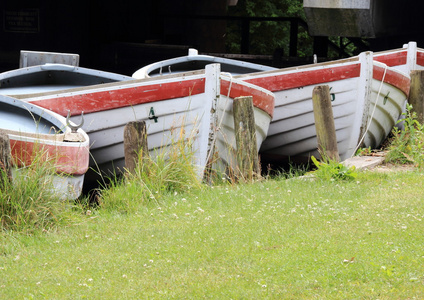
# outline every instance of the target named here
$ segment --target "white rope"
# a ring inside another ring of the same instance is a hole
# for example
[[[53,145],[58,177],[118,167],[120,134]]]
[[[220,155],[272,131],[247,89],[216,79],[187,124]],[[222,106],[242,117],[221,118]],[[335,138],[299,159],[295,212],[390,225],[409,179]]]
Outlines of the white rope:
[[[372,121],[376,108],[379,98],[386,74],[387,69],[387,65],[385,65],[385,67],[382,79],[381,80],[375,103],[373,109],[372,113],[370,117],[369,122],[365,131],[363,135],[355,149],[351,156],[352,157],[354,156],[362,143],[371,125]]]

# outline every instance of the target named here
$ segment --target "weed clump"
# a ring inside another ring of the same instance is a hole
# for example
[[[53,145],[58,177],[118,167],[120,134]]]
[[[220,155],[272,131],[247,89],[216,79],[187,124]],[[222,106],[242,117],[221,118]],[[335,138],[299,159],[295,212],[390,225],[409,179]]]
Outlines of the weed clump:
[[[55,174],[55,169],[51,162],[39,160],[34,161],[31,165],[13,171],[13,181],[9,176],[5,170],[1,167],[0,176],[0,214],[1,226],[3,230],[24,231],[31,231],[38,228],[44,229],[53,226],[61,220],[61,215],[66,209],[66,202],[59,199],[59,195],[55,193],[52,177],[60,175]]]
[[[355,166],[348,167],[341,163],[334,160],[327,159],[324,155],[321,162],[317,160],[314,156],[311,156],[311,160],[317,169],[313,173],[315,177],[326,181],[349,180],[354,180],[357,176],[357,172]]]
[[[126,212],[124,213],[136,211],[140,206],[149,202],[154,202],[159,203],[160,199],[165,195],[182,193],[192,189],[197,189],[201,188],[202,184],[197,168],[194,164],[193,142],[192,138],[182,138],[180,133],[180,138],[172,142],[169,147],[163,148],[155,153],[151,156],[147,153],[140,152],[138,156],[138,161],[133,172],[127,172],[120,178],[116,177],[108,188],[102,191],[102,199],[108,199],[100,203],[101,208],[111,211]]]
[[[412,164],[421,169],[424,165],[424,125],[418,122],[416,113],[412,109],[412,105],[407,104],[406,110],[402,115],[404,116],[397,123],[404,122],[404,129],[400,130],[395,127],[392,132],[393,136],[392,142],[388,148],[388,152],[386,156],[386,162],[398,164]]]

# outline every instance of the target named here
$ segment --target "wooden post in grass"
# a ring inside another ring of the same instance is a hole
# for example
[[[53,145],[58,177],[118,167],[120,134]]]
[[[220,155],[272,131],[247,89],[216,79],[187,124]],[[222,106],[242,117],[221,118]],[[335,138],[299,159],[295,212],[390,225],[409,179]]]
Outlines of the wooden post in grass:
[[[240,173],[241,176],[247,179],[251,179],[260,174],[260,169],[257,148],[257,144],[253,104],[253,99],[250,95],[246,97],[238,97],[233,100],[233,108],[235,132],[237,151],[237,161]]]
[[[312,97],[316,131],[318,144],[318,149],[321,155],[327,156],[324,158],[332,160],[340,161],[338,150],[335,126],[334,121],[333,112],[331,102],[330,94],[330,90],[328,85],[321,86],[317,86],[313,89],[313,93]]]
[[[127,124],[124,129],[124,149],[125,161],[126,169],[132,174],[139,160],[140,156],[144,156],[148,155],[147,133],[146,129],[146,125],[144,121],[134,121]]]
[[[0,183],[6,177],[10,180],[12,179],[11,168],[11,152],[10,141],[7,133],[3,131],[0,131],[0,169],[3,174],[3,171],[6,176],[2,175],[0,178]]]
[[[417,121],[422,125],[424,121],[424,70],[412,70],[410,74],[411,79],[410,84],[410,90],[408,103],[412,105],[412,109],[417,115]]]

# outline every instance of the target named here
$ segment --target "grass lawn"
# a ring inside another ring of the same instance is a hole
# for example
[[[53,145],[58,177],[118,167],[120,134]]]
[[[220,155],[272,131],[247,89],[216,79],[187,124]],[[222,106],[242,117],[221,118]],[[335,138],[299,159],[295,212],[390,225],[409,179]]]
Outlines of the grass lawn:
[[[252,184],[226,185],[193,189],[189,192],[166,195],[159,200],[141,204],[135,211],[127,212],[99,209],[79,217],[67,226],[31,234],[5,232],[1,234],[0,251],[0,298],[5,299],[201,299],[421,299],[424,294],[424,197],[423,174],[414,171],[385,173],[361,172],[354,181],[313,181],[296,178],[286,180],[282,178],[266,180]],[[126,196],[138,201],[136,192]]]

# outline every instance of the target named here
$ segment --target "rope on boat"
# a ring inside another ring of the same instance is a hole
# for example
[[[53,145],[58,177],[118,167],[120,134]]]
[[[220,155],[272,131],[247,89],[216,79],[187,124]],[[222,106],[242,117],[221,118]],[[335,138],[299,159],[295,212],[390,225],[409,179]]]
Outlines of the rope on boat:
[[[386,74],[387,68],[388,68],[386,64],[385,67],[382,79],[381,80],[379,89],[377,95],[376,99],[371,116],[370,117],[369,122],[365,131],[363,135],[355,149],[351,156],[352,157],[354,156],[356,152],[359,148],[363,141],[371,125],[371,124],[375,111],[379,98],[384,81]]]

